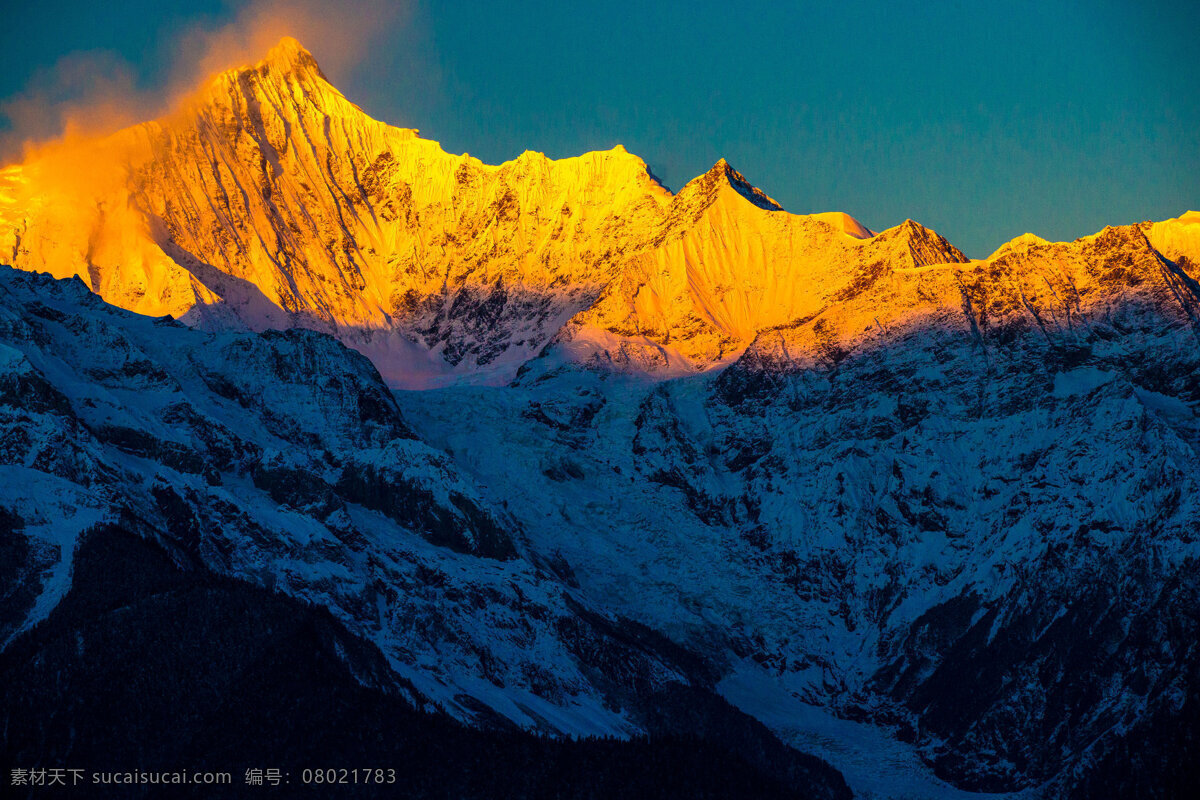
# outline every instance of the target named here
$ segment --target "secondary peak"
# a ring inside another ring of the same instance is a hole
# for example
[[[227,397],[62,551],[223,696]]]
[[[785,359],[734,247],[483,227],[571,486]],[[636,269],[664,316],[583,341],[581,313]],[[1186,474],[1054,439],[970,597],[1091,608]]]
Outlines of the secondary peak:
[[[761,190],[754,186],[739,172],[730,165],[725,158],[720,158],[706,174],[708,178],[716,180],[723,180],[746,199],[755,205],[766,210],[775,211],[783,211],[782,206]]]

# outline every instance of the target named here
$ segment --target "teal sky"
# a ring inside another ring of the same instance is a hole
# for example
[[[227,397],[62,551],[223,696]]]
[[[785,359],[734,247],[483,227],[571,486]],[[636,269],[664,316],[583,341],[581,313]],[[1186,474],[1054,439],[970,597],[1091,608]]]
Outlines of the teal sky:
[[[794,213],[846,210],[877,230],[911,217],[941,232],[970,256],[983,257],[1003,242],[1027,230],[1050,239],[1071,239],[1113,224],[1171,217],[1200,205],[1200,4],[1193,2],[1011,2],[673,3],[559,2],[418,3],[373,25],[375,10],[359,9],[368,22],[352,52],[323,53],[320,33],[306,41],[336,86],[371,114],[496,164],[530,148],[558,158],[623,143],[674,190],[722,157]],[[245,13],[245,3],[133,0],[100,8],[88,1],[6,7],[7,42],[0,56],[0,98],[20,96],[39,86],[58,101],[82,91],[79,82],[56,80],[56,66],[84,54],[97,71],[119,73],[140,92],[162,88],[176,65],[178,37],[197,26],[214,30]],[[343,12],[328,10],[328,26],[338,27]]]

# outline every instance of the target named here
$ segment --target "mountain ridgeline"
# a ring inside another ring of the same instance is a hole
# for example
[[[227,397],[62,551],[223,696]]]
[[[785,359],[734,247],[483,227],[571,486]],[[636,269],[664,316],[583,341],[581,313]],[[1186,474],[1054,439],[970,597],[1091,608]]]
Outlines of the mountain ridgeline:
[[[44,146],[0,179],[0,294],[0,752],[18,768],[54,757],[244,767],[366,757],[401,766],[409,796],[951,798],[1185,797],[1198,782],[1200,623],[1200,214],[1110,228],[1067,244],[1024,235],[977,261],[913,220],[877,233],[844,213],[790,214],[724,161],[672,194],[623,148],[556,161],[532,152],[495,167],[369,118],[328,83],[310,53],[287,38],[257,64],[217,75],[171,114],[100,139]]]

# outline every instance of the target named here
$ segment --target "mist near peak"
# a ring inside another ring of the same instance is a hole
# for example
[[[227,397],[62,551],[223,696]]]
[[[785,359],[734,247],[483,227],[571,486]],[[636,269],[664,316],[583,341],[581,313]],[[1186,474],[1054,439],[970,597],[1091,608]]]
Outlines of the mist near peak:
[[[151,81],[140,75],[137,65],[109,48],[67,53],[50,66],[36,69],[22,91],[0,100],[0,166],[33,159],[44,149],[81,145],[137,123],[169,114],[220,72],[257,63],[286,37],[298,42],[316,58],[327,75],[343,76],[353,72],[385,34],[407,25],[410,4],[368,0],[351,0],[333,7],[320,0],[253,0],[237,8],[232,18],[218,24],[201,18],[160,41],[156,47],[167,54],[167,67]]]

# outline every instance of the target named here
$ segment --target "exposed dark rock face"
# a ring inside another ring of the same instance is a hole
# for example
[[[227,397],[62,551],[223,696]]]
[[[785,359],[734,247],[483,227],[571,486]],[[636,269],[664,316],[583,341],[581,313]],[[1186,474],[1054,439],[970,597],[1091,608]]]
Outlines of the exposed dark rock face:
[[[0,629],[5,763],[69,761],[153,769],[182,764],[219,769],[269,762],[296,767],[375,760],[396,767],[410,797],[649,796],[789,796],[798,790],[829,799],[849,796],[838,772],[781,744],[767,730],[714,697],[709,659],[571,596],[570,565],[528,552],[521,523],[458,469],[453,459],[418,440],[368,361],[321,334],[203,334],[94,304],[79,284],[4,272],[4,381],[24,389],[0,405],[9,451],[0,526]],[[723,734],[723,723],[694,731],[661,705],[663,693],[696,682],[715,719],[740,720],[737,736]],[[593,702],[577,726],[589,737],[574,743],[537,738],[531,731],[558,735],[565,725],[555,708]],[[519,707],[473,696],[454,682],[479,680],[517,694]],[[581,410],[563,419],[587,422],[605,401],[580,395]],[[598,718],[621,740],[596,735],[585,726]],[[442,677],[430,682],[426,665],[434,652]]]
[[[404,473],[384,463],[350,461],[344,467],[337,484],[338,491],[348,500],[385,514],[402,525],[416,529],[430,542],[460,552],[500,559],[516,556],[516,549],[511,536],[499,521],[468,497],[452,489],[441,499],[429,485],[405,477]],[[505,520],[510,529],[517,525],[513,520]]]
[[[419,693],[392,674],[378,649],[349,633],[329,612],[246,583],[213,574],[198,563],[112,525],[86,533],[76,556],[73,587],[49,618],[17,639],[0,656],[0,755],[5,765],[64,765],[89,771],[230,771],[229,786],[85,786],[90,797],[239,797],[262,788],[245,786],[245,770],[270,766],[286,773],[288,796],[324,796],[343,789],[359,797],[469,798],[635,797],[762,798],[806,797],[837,800],[851,796],[837,773],[818,761],[786,749],[759,724],[704,693],[684,702],[663,700],[654,733],[628,742],[602,738],[557,742],[517,731],[491,732],[469,728],[439,712],[419,708]],[[338,787],[302,784],[303,770],[351,764],[384,770],[395,782]]]

